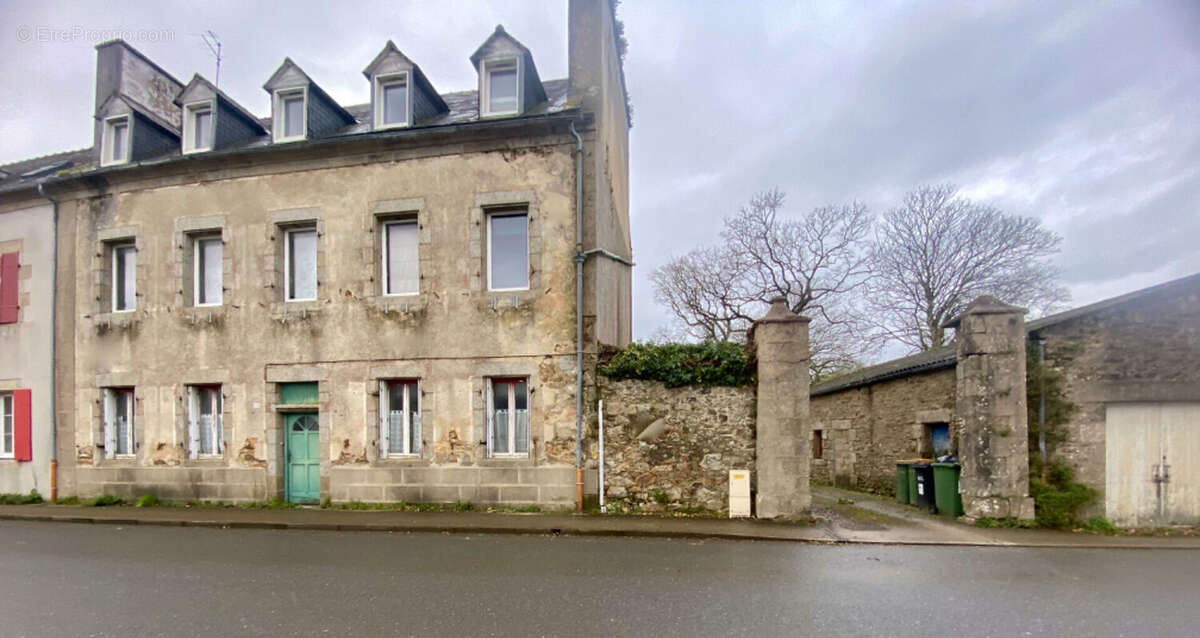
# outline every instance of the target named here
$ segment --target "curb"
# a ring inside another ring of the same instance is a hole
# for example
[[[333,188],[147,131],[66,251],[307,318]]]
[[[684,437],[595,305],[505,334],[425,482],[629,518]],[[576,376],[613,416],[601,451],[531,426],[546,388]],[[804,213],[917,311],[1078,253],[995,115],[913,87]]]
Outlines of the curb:
[[[575,526],[542,527],[406,525],[394,524],[255,521],[226,521],[199,519],[143,519],[68,515],[0,513],[0,520],[139,526],[320,531],[521,535],[674,538],[788,542],[816,545],[844,546],[855,545],[882,546],[1024,548],[1051,549],[1149,549],[1200,550],[1200,546],[1137,544],[1010,542],[862,539],[789,537],[733,533],[674,530],[594,529]]]

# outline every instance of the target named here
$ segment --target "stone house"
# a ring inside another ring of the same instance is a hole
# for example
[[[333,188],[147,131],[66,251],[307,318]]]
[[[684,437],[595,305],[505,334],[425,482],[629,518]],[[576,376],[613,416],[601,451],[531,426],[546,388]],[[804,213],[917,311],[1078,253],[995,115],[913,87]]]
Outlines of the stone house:
[[[1078,480],[1096,489],[1100,496],[1087,515],[1102,515],[1123,526],[1200,522],[1200,278],[1198,274],[1025,323],[1026,346],[1044,353],[1046,364],[1064,375],[1065,397],[1076,409],[1066,427],[1067,441],[1056,453],[1075,468]],[[962,448],[964,360],[960,335],[953,344],[870,367],[812,386],[813,480],[887,492],[894,490],[895,460],[950,452],[965,457],[970,453]],[[1013,392],[1020,400],[1024,412],[1024,392]],[[1025,373],[1022,367],[1019,387],[1024,388]]]
[[[121,40],[98,45],[94,146],[42,184],[42,200],[32,184],[0,193],[0,210],[50,201],[58,218],[57,350],[58,450],[64,495],[152,493],[173,499],[422,501],[570,505],[595,484],[594,468],[582,468],[582,384],[599,344],[624,345],[631,335],[631,250],[628,203],[628,106],[611,4],[606,0],[570,0],[568,15],[569,78],[543,81],[530,50],[499,26],[468,59],[479,75],[476,89],[440,94],[418,65],[389,41],[363,71],[371,99],[363,105],[340,105],[290,58],[263,84],[273,104],[270,117],[257,117],[198,74],[183,83]]]

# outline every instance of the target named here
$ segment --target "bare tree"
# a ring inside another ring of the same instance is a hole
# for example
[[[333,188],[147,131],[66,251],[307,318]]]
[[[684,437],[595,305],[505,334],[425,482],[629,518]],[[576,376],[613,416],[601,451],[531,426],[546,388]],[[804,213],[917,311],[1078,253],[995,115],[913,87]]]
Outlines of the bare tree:
[[[905,196],[903,205],[885,214],[876,229],[871,261],[876,276],[870,281],[868,298],[874,316],[884,336],[923,351],[945,344],[947,336],[942,324],[962,312],[977,295],[989,294],[1006,302],[1045,311],[1068,298],[1066,290],[1058,284],[1059,271],[1050,261],[1060,247],[1061,237],[1042,227],[1038,219],[1005,214],[998,209],[960,197],[953,185],[923,186]]]
[[[869,257],[866,242],[872,220],[863,204],[819,207],[799,218],[780,218],[786,197],[777,188],[754,196],[746,207],[724,221],[723,246],[698,248],[667,263],[651,274],[657,300],[667,306],[689,336],[694,338],[733,341],[744,340],[753,320],[763,315],[772,297],[785,294],[793,311],[811,316],[812,320],[813,374],[825,374],[854,363],[861,350],[848,325],[856,318],[846,294],[862,286],[869,274]]]

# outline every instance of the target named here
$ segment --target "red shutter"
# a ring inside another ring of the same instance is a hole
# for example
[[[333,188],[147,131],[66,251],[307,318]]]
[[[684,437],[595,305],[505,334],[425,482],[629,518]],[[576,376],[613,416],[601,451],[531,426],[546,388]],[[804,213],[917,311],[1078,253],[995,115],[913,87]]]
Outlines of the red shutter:
[[[19,273],[19,253],[14,252],[0,255],[0,323],[14,323],[18,321],[19,289],[18,277]]]
[[[32,461],[31,398],[31,390],[27,389],[13,390],[14,458],[18,461]]]

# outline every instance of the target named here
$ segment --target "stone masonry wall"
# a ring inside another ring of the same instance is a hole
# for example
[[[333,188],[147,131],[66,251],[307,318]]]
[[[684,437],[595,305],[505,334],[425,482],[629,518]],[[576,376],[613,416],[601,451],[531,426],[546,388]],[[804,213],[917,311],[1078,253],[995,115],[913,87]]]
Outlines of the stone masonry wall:
[[[754,387],[695,387],[667,388],[659,382],[633,380],[615,381],[600,377],[599,393],[604,402],[606,501],[620,507],[656,511],[695,507],[724,512],[728,512],[728,476],[731,469],[755,470],[755,391]]]
[[[1193,282],[1188,286],[1176,286],[1173,290],[1048,326],[1030,335],[1045,337],[1047,363],[1063,374],[1068,398],[1078,408],[1067,427],[1068,440],[1058,451],[1058,455],[1076,469],[1078,480],[1098,490],[1100,495],[1085,515],[1104,515],[1106,474],[1106,404],[1116,402],[1200,401],[1200,282]]]
[[[925,423],[949,423],[951,446],[958,439],[955,412],[955,369],[948,368],[818,396],[811,397],[812,428],[823,432],[823,459],[813,459],[812,478],[814,483],[835,484],[882,493],[895,493],[895,460],[927,456],[930,452],[924,448]]]

